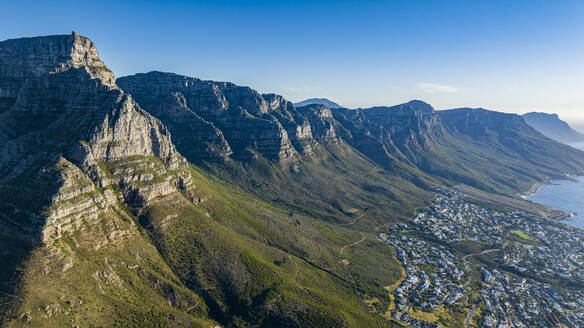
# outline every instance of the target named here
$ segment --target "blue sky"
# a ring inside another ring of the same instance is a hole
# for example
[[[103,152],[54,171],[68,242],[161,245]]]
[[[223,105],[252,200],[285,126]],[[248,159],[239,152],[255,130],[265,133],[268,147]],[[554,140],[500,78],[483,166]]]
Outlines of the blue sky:
[[[521,113],[533,110],[558,113],[572,123],[584,125],[584,1],[542,1],[536,0],[496,1],[230,1],[90,1],[21,1],[2,2],[0,13],[0,39],[66,33],[74,30],[91,38],[96,44],[103,60],[119,76],[154,70],[169,71],[206,79],[223,80],[250,86],[262,92],[276,92],[295,102],[310,97],[326,97],[350,107],[397,104],[412,99],[422,99],[441,109],[466,106]]]

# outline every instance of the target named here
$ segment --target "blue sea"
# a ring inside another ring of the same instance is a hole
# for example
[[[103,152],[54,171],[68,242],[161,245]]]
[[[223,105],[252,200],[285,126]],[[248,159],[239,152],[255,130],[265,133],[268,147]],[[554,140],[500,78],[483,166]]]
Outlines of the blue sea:
[[[573,214],[573,217],[561,221],[567,224],[584,230],[584,176],[580,176],[573,180],[557,180],[551,181],[551,184],[539,188],[536,193],[528,196],[526,198],[532,201]]]
[[[556,180],[538,189],[536,193],[526,197],[528,199],[535,202],[573,214],[571,218],[563,220],[564,223],[584,230],[584,177],[580,176],[573,180]],[[584,142],[569,144],[573,147],[584,151]]]

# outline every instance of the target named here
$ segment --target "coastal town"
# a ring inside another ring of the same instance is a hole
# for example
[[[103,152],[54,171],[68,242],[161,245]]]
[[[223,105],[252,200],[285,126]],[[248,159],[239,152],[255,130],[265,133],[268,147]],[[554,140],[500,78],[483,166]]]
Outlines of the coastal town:
[[[553,220],[542,218],[530,213],[493,207],[473,202],[457,192],[445,189],[437,189],[438,196],[429,207],[419,211],[410,222],[394,225],[377,236],[396,249],[396,254],[407,274],[393,292],[393,310],[391,314],[394,320],[412,327],[440,327],[448,325],[442,321],[439,314],[445,312],[462,313],[461,319],[466,327],[584,327],[584,232]]]

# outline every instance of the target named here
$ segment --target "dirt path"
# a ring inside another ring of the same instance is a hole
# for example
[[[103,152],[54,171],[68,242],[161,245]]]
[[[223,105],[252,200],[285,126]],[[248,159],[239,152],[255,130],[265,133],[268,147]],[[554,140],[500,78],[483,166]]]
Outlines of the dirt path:
[[[477,302],[475,298],[475,301],[471,310],[465,319],[465,324],[467,328],[471,328],[470,321],[471,320],[473,316],[476,311],[477,306]],[[475,296],[476,298],[476,293]]]
[[[360,218],[367,214],[367,211],[366,211],[357,217],[351,222],[347,224],[346,225],[350,226],[355,224]]]
[[[306,293],[307,295],[315,301],[317,301],[311,294],[309,290],[303,286],[298,282],[298,279],[302,271],[302,267],[299,267],[301,266],[297,264],[295,260],[292,260],[297,269],[296,276],[295,274],[294,281],[296,285],[296,286]]]
[[[506,248],[509,242],[508,241],[503,244],[502,248],[491,249],[485,250],[481,252],[466,255],[462,258],[464,266],[469,277],[468,281],[464,284],[465,288],[469,286],[472,280],[472,276],[470,274],[469,266],[467,260],[470,257],[481,255],[502,250],[502,249]],[[477,295],[473,290],[473,295],[474,303],[472,308],[465,319],[465,324],[467,328],[471,328],[470,322],[476,310],[478,304]],[[465,293],[465,304],[469,298]]]
[[[361,240],[358,241],[344,246],[340,249],[340,256],[342,256],[344,250],[349,247],[355,246],[364,241],[366,238],[365,234],[361,232],[362,237]]]

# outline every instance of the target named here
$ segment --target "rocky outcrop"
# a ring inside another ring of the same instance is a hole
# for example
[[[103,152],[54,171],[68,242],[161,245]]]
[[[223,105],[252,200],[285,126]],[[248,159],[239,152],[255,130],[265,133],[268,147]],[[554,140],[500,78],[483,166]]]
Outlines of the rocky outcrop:
[[[6,86],[10,81],[16,85],[31,77],[40,77],[50,74],[63,72],[73,69],[83,69],[93,78],[100,80],[102,84],[112,87],[115,83],[114,75],[104,64],[100,59],[97,50],[92,41],[74,32],[67,36],[54,36],[25,38],[2,41],[0,45],[0,76],[4,77],[3,82],[2,95],[3,99],[8,95],[14,96],[14,89],[10,90]],[[7,80],[6,77],[12,77],[12,80]]]
[[[193,162],[224,160],[229,157],[239,160],[248,160],[258,155],[273,160],[285,162],[292,161],[304,155],[311,156],[317,141],[314,135],[310,115],[314,120],[321,114],[315,113],[301,112],[281,96],[273,94],[260,94],[255,90],[230,83],[207,81],[169,73],[151,72],[117,79],[119,86],[134,96],[141,106],[160,119],[171,129],[174,142],[182,153]],[[334,132],[329,132],[325,139],[334,138]],[[326,135],[325,130],[318,133]],[[324,129],[334,129],[330,126]]]
[[[439,117],[430,105],[420,101],[412,101],[407,103],[390,107],[376,107],[364,109],[332,109],[333,117],[346,129],[343,136],[347,142],[386,169],[393,170],[403,161],[415,163],[419,155],[430,148],[434,140],[439,139],[443,134],[443,129]]]
[[[93,43],[89,39],[74,33],[70,35],[18,39],[0,42],[0,224],[3,228],[0,233],[7,240],[19,240],[30,244],[49,243],[64,231],[75,231],[76,227],[89,223],[120,200],[131,207],[143,207],[157,197],[179,192],[176,181],[186,178],[178,173],[185,162],[172,144],[170,133],[160,121],[141,109],[131,97],[116,86],[113,74],[102,62]],[[108,185],[119,190],[120,199],[107,190]]]
[[[322,143],[339,143],[341,139],[337,135],[336,129],[342,128],[335,122],[330,108],[324,105],[316,104],[297,108],[298,112],[305,116],[311,129],[312,136],[318,141]]]

